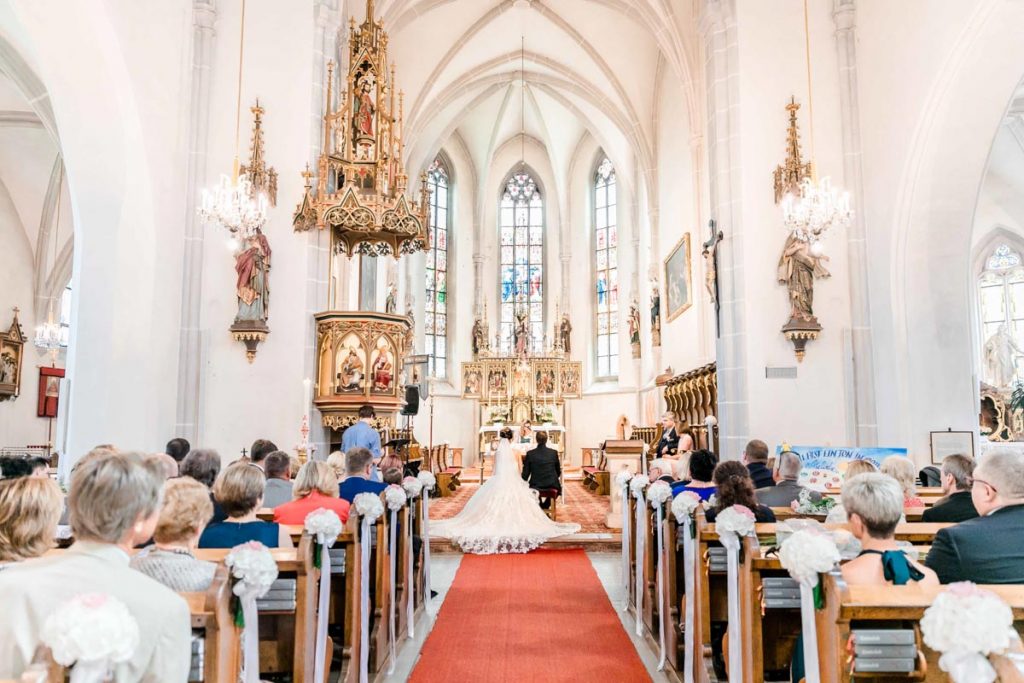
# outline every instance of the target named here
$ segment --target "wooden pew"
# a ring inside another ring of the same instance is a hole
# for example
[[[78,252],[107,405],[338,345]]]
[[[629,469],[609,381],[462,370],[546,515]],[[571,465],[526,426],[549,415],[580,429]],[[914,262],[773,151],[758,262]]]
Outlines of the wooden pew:
[[[189,604],[192,629],[203,631],[203,680],[207,682],[232,681],[238,680],[240,669],[240,630],[235,624],[232,606],[232,593],[229,570],[225,565],[219,565],[211,585],[205,592],[180,593]]]
[[[784,507],[774,507],[771,508],[778,522],[785,521],[791,519],[814,519],[823,523],[826,516],[820,515],[810,515],[796,512],[792,508]],[[908,523],[914,523],[921,522],[923,513],[926,508],[906,508],[904,514]]]
[[[847,647],[851,632],[859,622],[870,622],[870,627],[884,627],[887,621],[912,626],[917,633],[918,659],[918,671],[913,674],[884,674],[886,680],[948,681],[948,676],[938,668],[939,654],[926,647],[920,637],[919,621],[927,608],[946,587],[924,588],[917,586],[848,586],[837,570],[823,577],[824,608],[816,612],[816,630],[819,653],[819,669],[823,681],[839,681],[846,683],[853,680]],[[1024,585],[996,585],[982,587],[999,595],[1013,610],[1015,628],[1020,633],[1024,632]],[[858,680],[870,676],[861,674],[856,676]],[[882,674],[869,675],[877,680]]]

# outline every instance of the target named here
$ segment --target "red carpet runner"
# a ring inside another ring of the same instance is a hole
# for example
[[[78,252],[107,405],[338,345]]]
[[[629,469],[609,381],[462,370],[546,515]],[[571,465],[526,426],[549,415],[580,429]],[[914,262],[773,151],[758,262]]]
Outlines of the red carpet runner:
[[[410,679],[413,683],[498,682],[647,682],[651,680],[583,550],[539,550],[523,555],[465,556]]]

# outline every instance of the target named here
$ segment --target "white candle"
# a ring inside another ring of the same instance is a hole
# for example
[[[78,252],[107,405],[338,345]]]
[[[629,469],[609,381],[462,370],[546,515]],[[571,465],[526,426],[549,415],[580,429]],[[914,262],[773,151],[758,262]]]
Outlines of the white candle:
[[[304,399],[303,410],[303,414],[309,420],[311,414],[312,392],[312,384],[311,379],[307,378],[303,380],[304,393],[303,394]]]

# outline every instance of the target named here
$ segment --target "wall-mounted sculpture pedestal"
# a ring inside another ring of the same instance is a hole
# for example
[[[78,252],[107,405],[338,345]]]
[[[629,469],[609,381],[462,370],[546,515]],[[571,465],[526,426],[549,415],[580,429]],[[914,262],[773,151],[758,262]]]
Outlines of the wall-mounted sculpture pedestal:
[[[236,320],[229,329],[234,339],[244,343],[246,348],[246,356],[249,362],[253,362],[257,351],[258,345],[266,339],[270,331],[266,322],[249,320],[239,321]]]
[[[812,317],[810,320],[803,320],[791,319],[781,330],[785,337],[792,342],[795,350],[795,354],[798,362],[802,362],[806,351],[806,342],[818,339],[822,328],[817,319]]]

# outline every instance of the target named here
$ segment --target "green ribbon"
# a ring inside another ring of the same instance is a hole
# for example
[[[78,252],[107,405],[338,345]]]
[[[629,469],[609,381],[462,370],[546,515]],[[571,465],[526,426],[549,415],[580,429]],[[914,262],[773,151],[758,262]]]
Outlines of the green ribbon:
[[[322,552],[323,548],[321,544],[314,541],[314,551],[313,556],[314,564],[315,568],[320,569],[322,566]]]
[[[233,604],[234,620],[235,625],[240,629],[244,629],[245,625],[244,613],[242,607],[240,598],[237,596],[233,596],[232,599]]]
[[[822,590],[822,586],[820,578],[818,582],[814,587],[812,591],[815,609],[820,610],[824,608],[824,602]]]

